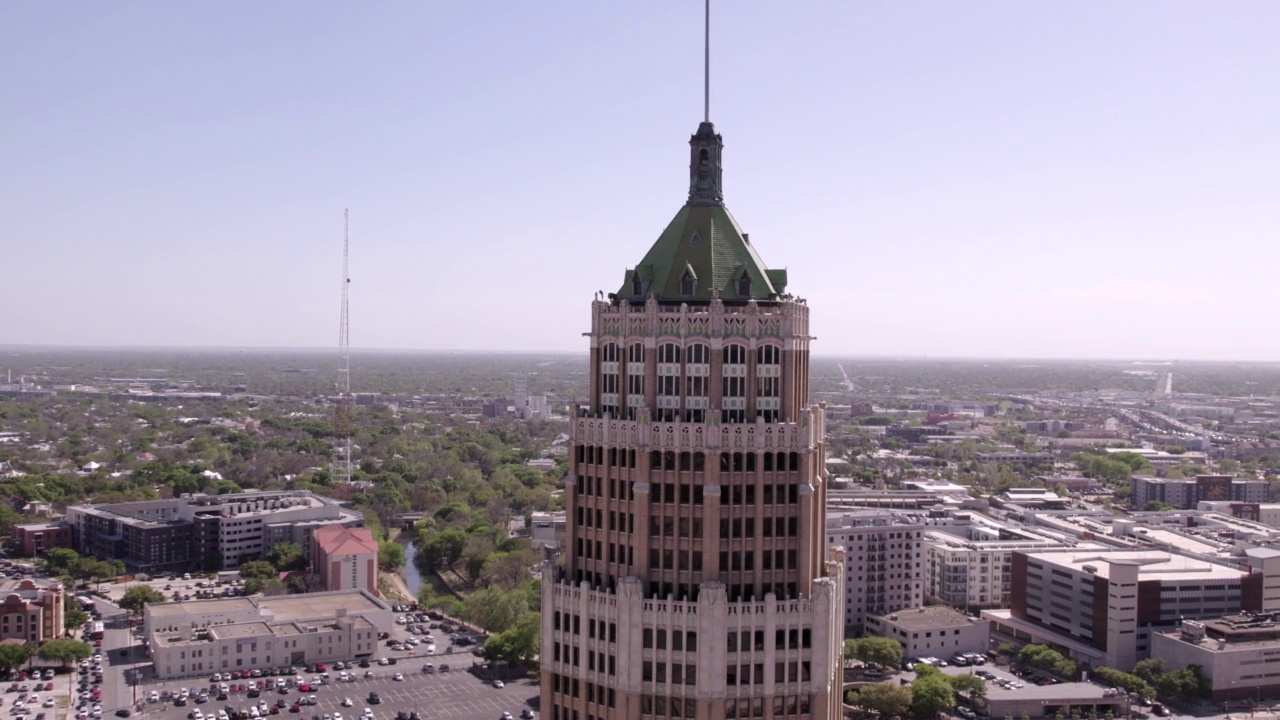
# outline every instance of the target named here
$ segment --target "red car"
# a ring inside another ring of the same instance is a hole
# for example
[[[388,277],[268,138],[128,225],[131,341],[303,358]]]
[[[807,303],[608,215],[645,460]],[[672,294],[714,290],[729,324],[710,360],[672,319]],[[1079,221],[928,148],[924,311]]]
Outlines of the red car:
[[[316,665],[316,672],[325,672],[327,669],[326,664],[322,662],[318,662]]]
[[[298,691],[305,693],[309,693],[313,691],[313,689],[311,685],[307,683],[303,683],[298,686]]]
[[[301,713],[301,705],[295,704],[289,708],[289,712],[294,713]]]

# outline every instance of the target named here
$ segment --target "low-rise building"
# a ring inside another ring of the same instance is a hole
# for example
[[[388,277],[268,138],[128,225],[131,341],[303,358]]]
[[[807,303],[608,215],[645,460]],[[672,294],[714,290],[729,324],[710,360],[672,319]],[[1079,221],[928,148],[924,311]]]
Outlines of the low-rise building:
[[[903,645],[905,657],[911,658],[935,656],[945,660],[956,654],[988,652],[990,642],[990,621],[976,618],[943,606],[929,606],[907,609],[886,615],[867,618],[867,628],[872,634],[897,640]]]
[[[1176,630],[1157,633],[1152,636],[1152,657],[1162,659],[1171,670],[1197,664],[1210,685],[1214,699],[1220,701],[1271,696],[1280,691],[1280,618],[1273,614],[1240,614],[1215,619],[1183,620]]]
[[[13,539],[15,550],[21,555],[27,557],[33,557],[46,553],[53,548],[73,548],[73,538],[71,526],[61,522],[15,525],[13,529]]]
[[[60,582],[43,582],[30,579],[0,581],[0,641],[17,640],[38,644],[46,640],[60,638],[64,635],[65,590]]]
[[[391,631],[394,616],[389,606],[363,589],[337,592],[258,598],[232,598],[146,605],[144,613],[144,628],[157,677],[164,679],[246,669],[277,667],[373,657],[376,652],[380,634]]]

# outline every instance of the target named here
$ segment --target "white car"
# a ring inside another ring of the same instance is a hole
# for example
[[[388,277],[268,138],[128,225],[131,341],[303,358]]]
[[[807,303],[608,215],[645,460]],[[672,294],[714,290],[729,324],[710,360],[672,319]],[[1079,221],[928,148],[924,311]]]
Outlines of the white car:
[[[342,714],[339,712],[335,711],[333,714],[333,720],[343,720]]]
[[[354,704],[351,698],[347,697],[342,700],[341,706],[345,707],[352,707]]]
[[[394,682],[395,681],[403,681],[403,675],[400,673],[395,673],[393,677]]]
[[[160,698],[158,692],[153,690],[149,694],[147,698],[147,702],[154,703],[159,702]]]
[[[426,646],[426,651],[425,651],[427,655],[434,655],[436,651],[436,647],[433,643]]]
[[[504,681],[495,679],[493,682],[493,687],[500,689],[505,687]]]
[[[381,658],[376,662],[381,666],[386,666],[390,664],[388,659],[386,658]]]
[[[373,713],[371,708],[365,707],[363,710],[361,717],[366,719],[373,718]]]
[[[55,703],[55,699],[53,697],[49,697],[43,702],[42,706],[46,708],[50,708],[54,707]]]
[[[226,710],[219,710],[217,716],[218,720],[229,720],[229,716]]]

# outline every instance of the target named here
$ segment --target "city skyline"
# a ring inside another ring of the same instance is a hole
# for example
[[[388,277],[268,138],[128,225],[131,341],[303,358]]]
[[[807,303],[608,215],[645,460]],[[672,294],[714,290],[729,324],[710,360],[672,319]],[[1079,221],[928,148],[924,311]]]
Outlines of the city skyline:
[[[0,151],[0,185],[11,204],[1,339],[11,346],[327,348],[337,335],[343,208],[352,212],[352,345],[357,350],[582,352],[582,303],[595,291],[614,292],[684,195],[684,141],[701,115],[701,3],[664,3],[639,7],[531,8],[429,8],[391,4],[353,11],[335,5],[254,7],[18,6],[2,37],[13,72],[0,87],[10,142]],[[1280,150],[1273,131],[1280,103],[1262,90],[1280,59],[1267,34],[1280,11],[1261,3],[1233,4],[1231,13],[1188,3],[1086,7],[929,4],[816,8],[788,15],[765,3],[744,2],[715,8],[710,117],[725,136],[725,197],[767,262],[787,262],[792,291],[811,301],[818,356],[1275,360],[1280,343],[1265,332],[1280,294],[1267,280],[1280,254],[1274,246]],[[422,319],[421,308],[451,304],[456,311]]]

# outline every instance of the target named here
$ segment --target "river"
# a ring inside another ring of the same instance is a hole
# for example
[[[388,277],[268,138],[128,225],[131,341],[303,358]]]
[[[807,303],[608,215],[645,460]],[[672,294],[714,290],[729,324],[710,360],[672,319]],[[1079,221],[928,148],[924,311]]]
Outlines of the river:
[[[406,561],[401,571],[401,575],[413,599],[417,597],[422,583],[422,578],[419,570],[415,562],[417,552],[415,543],[411,542],[404,542]]]

